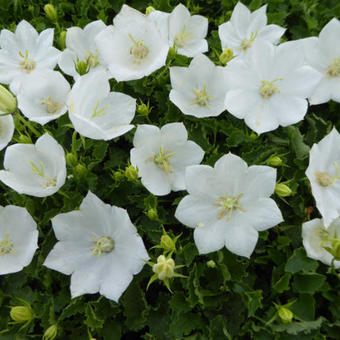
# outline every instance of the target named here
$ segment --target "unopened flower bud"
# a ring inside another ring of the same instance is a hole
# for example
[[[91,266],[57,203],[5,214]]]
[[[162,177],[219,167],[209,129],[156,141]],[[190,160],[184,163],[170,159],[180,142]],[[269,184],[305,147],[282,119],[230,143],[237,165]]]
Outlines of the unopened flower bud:
[[[58,330],[57,325],[58,324],[55,324],[48,327],[43,336],[43,340],[52,340],[56,338]]]
[[[137,107],[137,113],[138,113],[143,116],[148,116],[150,113],[152,109],[151,107],[150,109],[149,102],[146,104],[142,102],[140,103],[142,104],[138,104]]]
[[[234,56],[233,53],[232,49],[228,48],[227,48],[220,54],[219,58],[220,62],[224,65],[226,65],[233,57]]]
[[[87,173],[87,170],[85,166],[81,164],[77,164],[73,169],[76,176],[77,175],[80,177],[85,177]]]
[[[66,156],[66,163],[71,166],[75,166],[77,163],[77,157],[72,153],[67,153]]]
[[[159,217],[158,218],[158,213],[156,208],[150,208],[146,213],[147,217],[151,220],[158,221]]]
[[[173,259],[171,258],[167,259],[164,255],[160,255],[157,259],[157,263],[153,265],[152,269],[154,273],[156,273],[158,277],[158,279],[163,280],[171,278],[174,276],[175,263]]]
[[[272,166],[277,167],[282,165],[283,163],[282,159],[280,157],[276,156],[272,156],[265,162],[270,166]]]
[[[13,96],[11,92],[7,90],[4,86],[0,85],[0,116],[1,114],[2,113],[7,114],[11,114],[15,112],[17,108],[17,101],[15,97]]]
[[[125,175],[124,175],[123,171],[117,171],[113,172],[113,179],[118,182],[122,181]]]
[[[277,183],[275,189],[275,193],[280,197],[286,197],[291,196],[292,192],[292,191],[286,184],[282,183]]]
[[[138,178],[138,170],[132,165],[126,166],[124,174],[128,181],[136,181]]]
[[[58,41],[58,44],[61,50],[64,50],[66,46],[66,31],[64,31],[60,32],[60,33]]]
[[[161,236],[161,240],[160,244],[163,249],[168,252],[174,251],[176,248],[175,243],[169,235],[165,234]]]
[[[145,14],[148,15],[153,11],[155,11],[155,8],[151,6],[148,6],[145,11]]]
[[[15,322],[20,323],[25,323],[30,321],[33,320],[34,316],[34,314],[30,306],[28,304],[24,306],[17,306],[11,307],[10,314],[10,316]]]
[[[52,22],[56,22],[58,18],[56,9],[55,8],[52,4],[47,4],[44,6],[44,10],[46,15]]]
[[[283,323],[288,323],[292,322],[293,316],[294,316],[292,311],[287,308],[283,306],[280,306],[278,309],[278,314],[280,318]]]
[[[207,266],[210,268],[215,268],[216,267],[216,263],[212,260],[210,260],[207,262]]]

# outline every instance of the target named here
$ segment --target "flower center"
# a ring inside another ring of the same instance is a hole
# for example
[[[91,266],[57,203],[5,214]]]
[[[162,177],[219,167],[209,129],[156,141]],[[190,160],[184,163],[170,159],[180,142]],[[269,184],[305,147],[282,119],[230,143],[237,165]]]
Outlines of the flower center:
[[[9,254],[16,254],[16,252],[13,246],[13,242],[9,241],[9,238],[10,234],[8,233],[6,233],[6,237],[5,240],[0,241],[0,255]]]
[[[332,64],[327,68],[325,73],[328,78],[334,78],[340,76],[340,58],[337,58],[333,60],[333,64]]]
[[[93,108],[93,113],[90,118],[92,119],[96,117],[100,117],[104,116],[108,113],[107,110],[110,106],[108,105],[100,109],[99,108],[100,102],[98,98],[97,103],[94,109]]]
[[[153,265],[152,269],[154,273],[156,273],[158,277],[158,279],[163,280],[171,278],[174,276],[175,263],[173,259],[172,258],[166,259],[165,255],[160,255],[157,259],[157,263]]]
[[[190,40],[191,38],[189,37],[193,34],[190,32],[185,32],[186,28],[186,27],[184,24],[182,31],[175,35],[174,42],[175,47],[181,48],[185,46]]]
[[[246,39],[242,40],[239,48],[244,51],[246,51],[252,44],[256,38],[258,33],[258,31],[256,31],[254,35],[254,32],[251,32],[251,35],[249,39]]]
[[[262,85],[260,89],[260,93],[264,99],[267,99],[276,93],[280,93],[280,90],[274,84],[276,81],[281,80],[282,80],[282,78],[278,78],[271,81],[266,80],[262,80]]]
[[[55,187],[57,183],[57,181],[56,177],[53,178],[49,176],[44,174],[44,166],[42,162],[40,160],[38,163],[39,167],[33,162],[31,160],[30,165],[31,163],[31,169],[33,172],[34,173],[41,177],[43,180],[42,184],[41,184],[44,188]]]
[[[323,187],[326,187],[334,185],[339,178],[340,180],[339,171],[339,166],[337,162],[333,162],[334,167],[335,165],[336,171],[336,172],[334,176],[333,176],[326,172],[315,172],[315,179],[318,184]]]
[[[237,209],[243,212],[245,212],[245,211],[239,204],[239,200],[243,195],[243,193],[241,193],[236,196],[220,196],[216,202],[212,204],[220,209],[218,216],[218,219],[222,219],[226,214],[227,216],[227,222],[231,220],[233,210]]]
[[[24,58],[23,59],[19,64],[22,71],[26,71],[26,73],[30,73],[31,71],[35,69],[36,65],[36,62],[28,57],[28,50],[25,50],[25,54],[24,54],[21,52],[19,52],[20,57]]]
[[[203,88],[201,91],[192,90],[192,92],[196,95],[196,99],[192,102],[192,104],[196,104],[200,106],[208,106],[209,100],[214,97],[213,96],[209,96],[207,92],[207,87],[205,84]]]
[[[86,51],[89,53],[85,56],[85,59],[90,68],[95,68],[95,67],[100,65],[99,56],[99,52],[100,51],[96,50],[96,54],[90,51]]]
[[[165,150],[163,151],[162,147],[160,147],[160,151],[152,157],[147,160],[153,160],[154,164],[161,169],[167,174],[168,174],[172,171],[171,168],[170,162],[170,158],[176,154],[172,152]]]
[[[114,242],[112,238],[107,236],[105,237],[101,237],[100,239],[96,240],[97,239],[92,239],[92,242],[94,242],[96,246],[91,248],[92,254],[95,256],[102,257],[102,253],[110,253],[113,251],[114,247]]]
[[[133,58],[134,59],[134,63],[139,64],[147,57],[149,53],[149,49],[148,48],[144,43],[142,39],[137,41],[133,38],[131,34],[128,34],[133,43],[132,47],[130,48],[129,53]]]
[[[53,101],[51,97],[52,96],[49,96],[45,98],[47,99],[42,100],[40,104],[45,107],[46,111],[50,114],[54,114],[60,111],[61,107],[57,101]]]

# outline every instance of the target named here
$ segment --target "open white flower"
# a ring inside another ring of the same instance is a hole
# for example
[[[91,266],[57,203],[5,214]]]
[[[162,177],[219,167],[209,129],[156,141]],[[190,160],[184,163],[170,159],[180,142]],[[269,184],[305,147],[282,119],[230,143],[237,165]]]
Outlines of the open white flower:
[[[0,116],[0,150],[4,149],[12,139],[15,127],[12,115],[8,114],[10,115]]]
[[[97,35],[95,40],[99,51],[108,66],[110,72],[117,81],[123,81],[139,79],[150,74],[164,65],[167,57],[169,46],[165,38],[161,33],[156,23],[149,17],[126,5],[124,5],[113,21],[114,25],[107,28]]]
[[[22,113],[30,120],[43,125],[50,121],[58,118],[62,115],[66,113],[67,109],[66,103],[68,95],[70,91],[70,85],[60,72],[49,70],[43,73],[41,72],[36,72],[29,75],[23,79],[17,98],[18,102],[18,106]]]
[[[47,29],[38,34],[36,30],[27,21],[23,20],[17,26],[15,33],[10,32],[9,30],[3,29],[0,34],[0,83],[10,84],[11,92],[18,93],[22,79],[29,74],[37,70],[44,71],[48,69],[52,69],[56,66],[60,51],[53,47],[53,43],[54,29]]]
[[[59,58],[58,64],[62,71],[67,74],[72,76],[76,79],[78,79],[79,75],[76,69],[78,61],[85,62],[89,68],[89,72],[97,70],[106,70],[106,65],[99,52],[95,43],[95,37],[107,27],[101,20],[97,20],[90,23],[82,29],[78,27],[72,27],[67,29],[66,38],[66,49],[61,54]]]
[[[331,265],[332,261],[335,257],[330,253],[337,250],[333,248],[335,247],[339,248],[340,242],[340,220],[336,219],[326,228],[322,220],[317,218],[310,221],[303,223],[302,228],[302,232],[303,244],[305,248],[307,255],[311,258],[322,262],[327,265]],[[340,268],[340,261],[334,261],[335,268]]]
[[[219,26],[218,29],[219,36],[221,40],[222,50],[230,48],[233,52],[234,57],[238,55],[243,56],[248,53],[251,49],[253,42],[259,38],[274,44],[278,43],[281,37],[284,33],[285,29],[279,26],[272,24],[267,26],[267,18],[266,14],[267,4],[257,10],[251,13],[249,9],[239,1],[235,7],[229,21]]]
[[[142,240],[135,227],[131,222],[127,210],[106,204],[95,195],[89,191],[81,204],[80,209],[55,216],[52,220],[53,227],[56,237],[59,241],[49,254],[44,263],[48,268],[53,269],[67,275],[71,275],[71,296],[76,297],[87,293],[93,294],[98,292],[108,298],[117,302],[130,283],[134,275],[141,271],[145,263],[149,258]]]
[[[311,94],[320,79],[319,73],[309,66],[304,65],[303,53],[294,42],[288,42],[275,47],[268,42],[258,39],[253,45],[251,50],[243,59],[237,58],[230,61],[226,68],[227,79],[229,83],[229,90],[226,95],[225,102],[227,110],[237,118],[244,119],[246,124],[253,130],[259,134],[276,129],[279,125],[286,126],[297,123],[303,119],[307,111],[308,105],[307,99]]]
[[[339,43],[340,29],[340,21],[334,18],[324,26],[320,33],[319,37],[312,37],[300,40],[304,50],[305,58],[306,63],[311,66],[320,73],[321,80],[314,90],[309,99],[311,105],[324,103],[332,100],[340,102],[340,47]]]
[[[316,202],[316,205],[322,216],[326,228],[330,225],[332,221],[340,215],[340,175],[339,171],[340,161],[340,136],[337,130],[334,127],[331,132],[318,143],[313,145],[310,152],[310,159],[306,174],[311,184],[312,192]]]
[[[110,85],[105,71],[97,71],[83,76],[78,79],[74,85],[69,95],[68,102],[69,112],[69,116],[76,130],[82,135],[89,138],[96,139],[109,140],[119,136],[131,130],[134,126],[129,124],[132,120],[135,114],[136,103],[135,99],[125,94],[117,92],[110,92]]]
[[[38,240],[38,232],[36,223],[26,209],[18,206],[9,205],[4,207],[0,206],[0,275],[2,275],[17,272],[21,270],[28,265],[29,265],[38,246],[37,244]]]
[[[189,67],[170,67],[170,76],[172,88],[169,96],[171,101],[185,114],[192,115],[199,118],[217,116],[226,109],[225,104],[225,97],[227,90],[227,85],[225,77],[225,69],[219,66],[215,66],[214,63],[206,56],[201,54],[193,58]]]
[[[35,145],[29,144],[18,144],[10,145],[6,150],[4,158],[4,164],[5,170],[0,170],[0,180],[20,194],[26,194],[38,197],[43,197],[51,195],[58,191],[61,186],[65,183],[66,175],[66,169],[65,154],[63,149],[57,141],[46,132],[36,141]]]
[[[184,182],[185,169],[188,165],[199,164],[202,160],[204,156],[204,151],[195,142],[187,140],[188,136],[187,131],[183,123],[170,123],[165,125],[161,129],[152,125],[138,125],[133,141],[134,147],[130,152],[130,159],[133,166],[138,168],[138,173],[141,178],[142,183],[149,191],[155,195],[166,195],[172,191],[185,190],[185,180]]]
[[[208,19],[200,15],[195,15],[191,16],[189,10],[183,5],[179,3],[170,14],[168,19],[169,31],[169,44],[177,49],[177,53],[189,57],[193,57],[201,53],[208,51],[208,44],[205,39],[208,29]]]
[[[283,221],[281,213],[274,200],[268,197],[274,192],[276,181],[276,170],[267,166],[249,166],[239,157],[230,153],[221,157],[215,164],[214,168],[206,165],[195,165],[187,167],[185,175],[186,190],[190,193],[183,198],[176,209],[175,216],[180,222],[189,227],[194,229],[194,240],[200,254],[206,254],[220,249],[225,246],[229,251],[241,256],[250,257],[256,245],[258,238],[258,231],[262,231],[272,227]]]

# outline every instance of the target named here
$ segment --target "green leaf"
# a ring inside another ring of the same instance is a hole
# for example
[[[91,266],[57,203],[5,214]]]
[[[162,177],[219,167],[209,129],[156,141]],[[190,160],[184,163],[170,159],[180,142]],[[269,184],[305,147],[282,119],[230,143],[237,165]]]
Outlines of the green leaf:
[[[321,288],[325,281],[325,276],[318,274],[307,273],[305,274],[299,274],[295,275],[293,283],[293,288],[297,291],[301,293],[313,294]]]
[[[285,273],[279,280],[274,283],[272,287],[276,292],[281,293],[284,291],[289,290],[290,286],[289,284],[290,282],[291,274],[289,273]]]
[[[257,290],[255,291],[247,292],[245,293],[248,299],[248,317],[254,316],[258,308],[262,308],[263,307],[262,302],[263,297],[262,294],[262,290]]]
[[[104,323],[104,320],[100,319],[99,318],[96,314],[93,307],[92,308],[91,303],[88,303],[86,306],[85,311],[86,319],[84,323],[90,328],[93,329],[102,328]]]
[[[309,150],[310,150],[309,146],[304,143],[302,134],[300,133],[299,129],[295,126],[289,126],[285,128],[285,129],[288,134],[288,136],[290,141],[290,145],[295,153],[297,158],[299,159],[303,159],[309,156]]]
[[[313,272],[317,269],[318,265],[317,261],[311,259],[307,257],[304,248],[299,248],[295,250],[293,254],[288,260],[285,267],[285,271],[290,273],[305,272]]]
[[[311,331],[320,328],[322,324],[326,319],[323,317],[319,317],[317,320],[313,321],[307,321],[295,322],[284,324],[285,323],[273,325],[270,327],[276,332],[286,332],[289,334],[296,335],[301,332],[302,332],[306,334],[310,334]]]

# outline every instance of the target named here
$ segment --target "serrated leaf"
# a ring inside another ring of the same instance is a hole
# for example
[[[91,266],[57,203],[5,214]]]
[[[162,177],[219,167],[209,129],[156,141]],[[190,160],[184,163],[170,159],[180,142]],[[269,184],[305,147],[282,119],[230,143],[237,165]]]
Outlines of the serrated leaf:
[[[285,267],[285,271],[290,273],[305,272],[313,272],[317,269],[318,265],[316,261],[311,259],[307,257],[304,248],[300,248],[295,250],[293,254],[288,260]]]
[[[276,332],[286,332],[289,334],[296,335],[302,332],[306,334],[310,334],[311,331],[320,328],[322,324],[326,319],[320,316],[317,320],[313,321],[305,321],[286,323],[271,325],[271,328]]]

